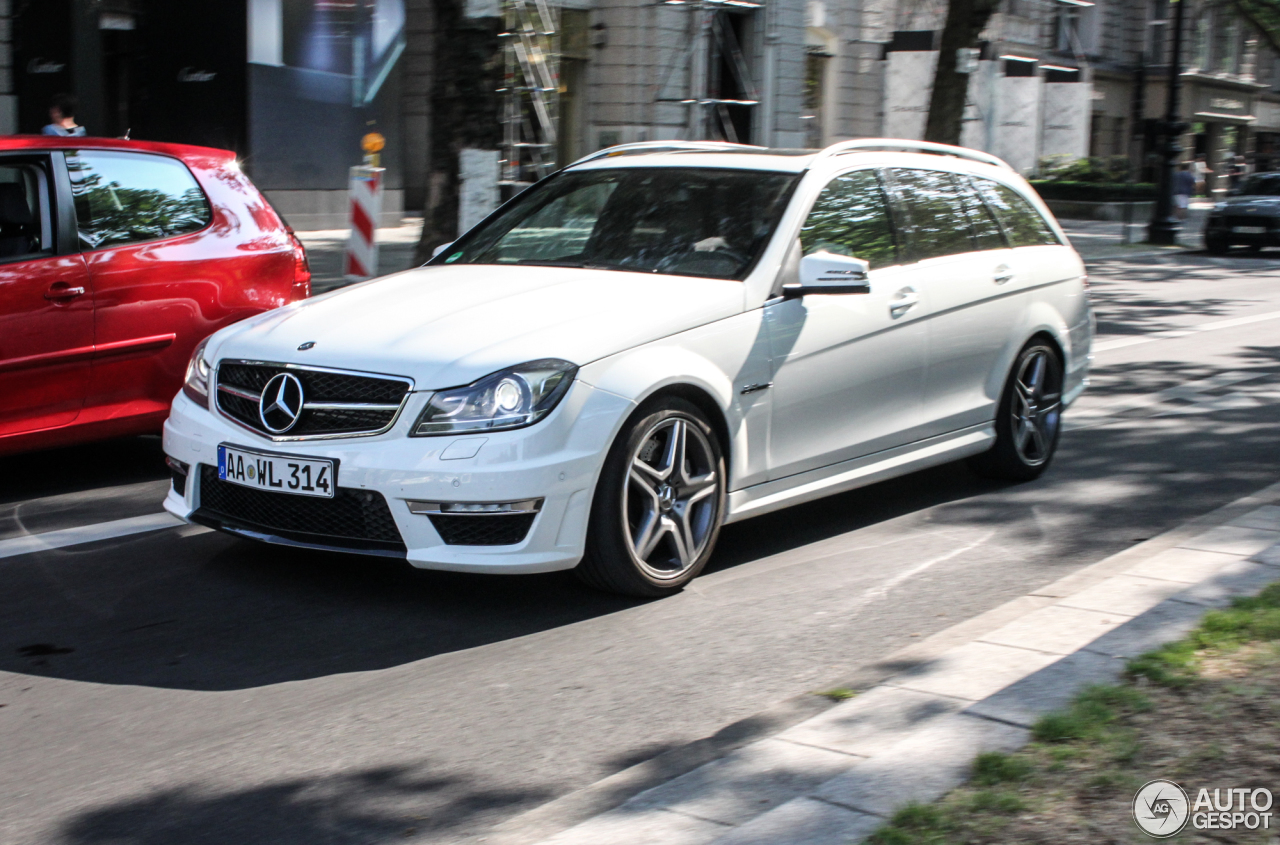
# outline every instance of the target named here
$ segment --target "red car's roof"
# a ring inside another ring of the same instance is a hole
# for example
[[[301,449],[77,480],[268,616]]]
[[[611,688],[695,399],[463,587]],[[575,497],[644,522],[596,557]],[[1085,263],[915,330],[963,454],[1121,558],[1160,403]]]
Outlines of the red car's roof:
[[[200,146],[135,140],[123,140],[111,138],[32,135],[0,135],[0,152],[27,149],[113,149],[160,153],[182,159],[189,162],[193,160],[225,160],[234,159],[235,153],[230,151]]]

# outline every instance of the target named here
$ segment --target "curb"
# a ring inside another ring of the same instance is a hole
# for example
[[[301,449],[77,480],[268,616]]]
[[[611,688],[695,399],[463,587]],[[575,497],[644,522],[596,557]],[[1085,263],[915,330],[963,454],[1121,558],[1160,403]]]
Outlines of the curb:
[[[1042,714],[1066,705],[1082,686],[1118,680],[1128,659],[1188,633],[1208,609],[1228,604],[1232,596],[1253,593],[1280,577],[1280,483],[1272,485],[948,629],[862,670],[854,686],[867,692],[810,716],[815,696],[802,696],[722,730],[719,734],[639,765],[506,822],[483,839],[489,843],[563,845],[845,845],[865,839],[905,803],[933,801],[966,780],[973,757],[985,751],[1011,751],[1028,742],[1031,724]]]

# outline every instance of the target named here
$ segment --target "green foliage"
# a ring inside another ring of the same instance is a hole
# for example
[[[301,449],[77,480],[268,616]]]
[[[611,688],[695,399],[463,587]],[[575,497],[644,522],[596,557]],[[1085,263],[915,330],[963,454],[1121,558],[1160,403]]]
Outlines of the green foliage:
[[[990,812],[1005,815],[1016,813],[1026,809],[1026,802],[1016,794],[1010,791],[984,790],[974,794],[969,804],[970,809],[977,812]]]
[[[1127,156],[1076,158],[1066,155],[1056,155],[1042,158],[1039,163],[1038,171],[1042,180],[1052,182],[1118,183],[1127,181],[1129,171],[1129,162]]]
[[[985,786],[1022,781],[1028,777],[1031,771],[1031,765],[1021,758],[997,752],[979,754],[974,762],[972,779],[976,784]]]
[[[814,692],[815,695],[821,696],[837,702],[845,701],[854,697],[858,694],[857,691],[843,687],[839,687],[828,690]]]
[[[1150,183],[1089,182],[1077,181],[1059,181],[1034,179],[1029,182],[1045,200],[1097,202],[1146,201],[1154,200],[1156,193],[1156,186]]]
[[[1100,737],[1104,729],[1112,723],[1123,713],[1145,709],[1150,705],[1145,696],[1129,687],[1094,685],[1083,690],[1066,710],[1048,714],[1036,722],[1031,735],[1038,741],[1048,743],[1059,743]]]
[[[1235,0],[1235,5],[1244,16],[1260,27],[1275,49],[1280,50],[1280,5],[1274,0]]]

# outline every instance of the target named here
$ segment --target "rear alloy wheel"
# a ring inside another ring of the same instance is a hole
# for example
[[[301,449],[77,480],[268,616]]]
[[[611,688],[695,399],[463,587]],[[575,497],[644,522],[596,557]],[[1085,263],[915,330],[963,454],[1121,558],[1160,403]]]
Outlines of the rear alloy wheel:
[[[585,582],[602,590],[640,597],[660,597],[677,592],[701,571],[712,552],[719,532],[725,505],[726,474],[720,444],[702,412],[693,404],[673,396],[660,399],[625,430],[609,453],[597,489],[588,530],[586,554],[576,571]]]
[[[1036,479],[1048,466],[1056,449],[1061,427],[1063,368],[1057,351],[1046,343],[1036,340],[1025,346],[1016,359],[1000,401],[995,424],[996,440],[991,450],[969,460],[971,468],[982,475],[993,478],[1020,481]]]

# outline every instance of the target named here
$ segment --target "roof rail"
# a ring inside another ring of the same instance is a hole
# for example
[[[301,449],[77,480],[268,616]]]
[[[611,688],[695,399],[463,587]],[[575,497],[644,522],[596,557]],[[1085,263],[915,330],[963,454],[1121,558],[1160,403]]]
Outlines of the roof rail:
[[[820,159],[857,151],[873,151],[880,150],[928,153],[940,155],[948,155],[996,166],[1005,169],[1014,170],[1008,163],[996,156],[973,149],[931,142],[897,139],[878,139],[870,138],[839,142],[821,150],[815,158]]]
[[[587,155],[567,166],[571,167],[601,158],[618,155],[687,151],[692,152],[696,151],[713,152],[719,150],[741,150],[748,149],[767,150],[763,147],[725,142],[705,141],[645,141],[612,146]]]

